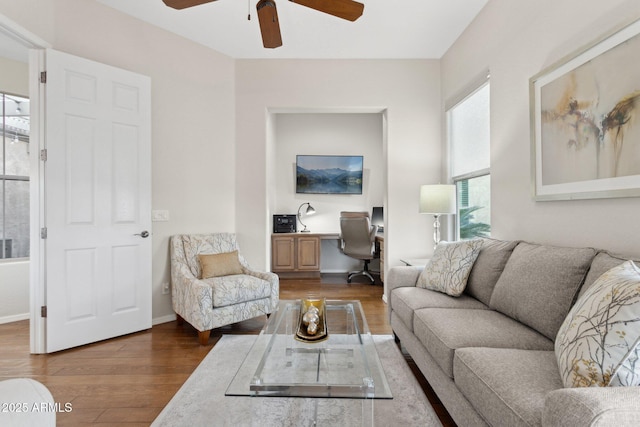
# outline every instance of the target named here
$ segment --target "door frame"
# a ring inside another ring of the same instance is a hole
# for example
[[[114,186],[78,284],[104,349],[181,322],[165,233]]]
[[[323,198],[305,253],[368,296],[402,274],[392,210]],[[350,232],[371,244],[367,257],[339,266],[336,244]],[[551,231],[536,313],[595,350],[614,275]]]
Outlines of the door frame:
[[[40,236],[40,229],[42,225],[44,209],[43,197],[44,193],[44,172],[42,162],[40,162],[40,151],[44,146],[43,132],[44,128],[44,89],[40,83],[40,71],[44,69],[44,49],[52,47],[50,43],[21,26],[0,13],[0,32],[14,40],[29,50],[29,93],[31,109],[30,118],[30,233],[29,281],[30,333],[30,353],[45,353],[45,320],[41,317],[40,308],[46,305],[46,292],[43,263],[44,259],[44,244]]]

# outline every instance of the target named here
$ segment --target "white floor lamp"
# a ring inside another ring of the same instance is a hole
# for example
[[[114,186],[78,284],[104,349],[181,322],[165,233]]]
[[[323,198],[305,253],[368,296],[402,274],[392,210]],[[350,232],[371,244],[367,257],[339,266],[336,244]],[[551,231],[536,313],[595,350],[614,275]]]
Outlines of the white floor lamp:
[[[456,196],[456,185],[445,185],[439,184],[437,185],[422,185],[420,189],[420,201],[419,212],[423,214],[430,214],[434,216],[434,237],[435,247],[440,241],[440,224],[439,219],[440,215],[448,215],[455,214],[457,209]]]

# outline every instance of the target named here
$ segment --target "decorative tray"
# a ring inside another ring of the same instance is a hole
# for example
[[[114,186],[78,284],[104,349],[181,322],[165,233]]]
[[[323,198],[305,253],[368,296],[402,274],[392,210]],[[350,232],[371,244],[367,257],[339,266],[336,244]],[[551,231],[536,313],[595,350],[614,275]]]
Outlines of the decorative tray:
[[[325,321],[326,317],[326,309],[325,298],[320,299],[305,299],[301,300],[300,313],[298,325],[294,338],[299,341],[309,343],[314,343],[326,340],[328,336],[327,326]],[[312,316],[315,312],[316,316]]]

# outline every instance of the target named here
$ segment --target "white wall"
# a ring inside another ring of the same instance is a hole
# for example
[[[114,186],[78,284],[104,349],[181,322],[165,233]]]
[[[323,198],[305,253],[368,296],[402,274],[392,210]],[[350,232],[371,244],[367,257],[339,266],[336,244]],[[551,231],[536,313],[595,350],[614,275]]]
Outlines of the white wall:
[[[24,260],[19,261],[7,262],[0,263],[0,324],[10,322],[27,319],[29,318],[29,262]]]
[[[604,33],[635,17],[640,17],[640,1],[604,0],[542,0],[534,2],[514,2],[510,0],[490,0],[478,17],[442,59],[443,100],[453,96],[484,68],[491,69],[491,161],[492,183],[492,233],[495,237],[509,239],[524,239],[537,242],[571,246],[594,246],[637,257],[640,253],[638,238],[640,234],[640,198],[606,199],[575,201],[536,202],[531,198],[529,102],[529,79],[558,60],[596,39]]]
[[[173,316],[170,295],[162,295],[162,283],[169,282],[169,236],[180,233],[234,230],[235,167],[234,132],[234,60],[202,46],[123,14],[93,1],[77,0],[28,0],[19,2],[0,0],[0,13],[52,44],[55,49],[150,76],[152,81],[152,208],[169,210],[170,222],[154,222],[153,230],[153,321],[170,320]]]
[[[236,128],[238,160],[236,182],[236,228],[243,250],[253,265],[260,268],[269,268],[271,219],[276,207],[271,205],[268,175],[271,171],[266,159],[275,149],[267,136],[270,118],[274,112],[302,110],[349,111],[384,112],[383,119],[383,151],[387,168],[385,210],[387,225],[385,229],[385,248],[388,256],[386,265],[398,265],[401,257],[422,257],[431,252],[432,221],[418,213],[418,197],[420,184],[439,182],[440,176],[440,146],[441,136],[440,83],[439,60],[239,60],[236,64]]]

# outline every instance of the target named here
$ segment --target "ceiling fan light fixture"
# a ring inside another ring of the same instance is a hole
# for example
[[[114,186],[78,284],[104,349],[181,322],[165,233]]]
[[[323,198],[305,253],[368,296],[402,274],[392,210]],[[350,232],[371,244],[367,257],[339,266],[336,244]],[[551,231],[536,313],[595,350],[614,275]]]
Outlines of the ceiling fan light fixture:
[[[282,46],[282,41],[279,23],[275,1],[271,0],[260,0],[256,6],[263,43],[264,48],[276,48]]]

